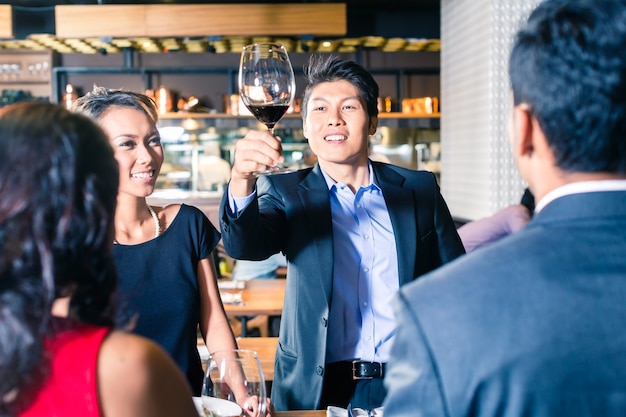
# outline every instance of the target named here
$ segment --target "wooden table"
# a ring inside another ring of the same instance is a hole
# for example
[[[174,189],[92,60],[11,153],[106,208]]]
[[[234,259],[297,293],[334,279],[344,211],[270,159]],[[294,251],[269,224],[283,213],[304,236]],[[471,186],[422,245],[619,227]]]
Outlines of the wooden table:
[[[242,303],[238,304],[224,304],[227,315],[232,317],[262,315],[280,315],[282,311],[285,291],[286,279],[253,279],[245,282],[245,287],[242,289],[220,289],[220,292],[241,292],[242,296]]]
[[[249,317],[261,315],[278,316],[282,314],[283,303],[284,299],[286,279],[253,279],[245,282],[245,287],[242,289],[220,289],[220,293],[227,292],[241,292],[242,296],[242,303],[233,304],[225,302],[224,306],[226,313],[229,317],[237,317],[242,323],[241,337],[247,336],[247,321]]]
[[[241,337],[237,339],[238,346],[240,349],[244,349],[256,351],[260,361],[262,370],[266,381],[273,381],[274,373],[274,365],[275,355],[278,343],[278,337]]]

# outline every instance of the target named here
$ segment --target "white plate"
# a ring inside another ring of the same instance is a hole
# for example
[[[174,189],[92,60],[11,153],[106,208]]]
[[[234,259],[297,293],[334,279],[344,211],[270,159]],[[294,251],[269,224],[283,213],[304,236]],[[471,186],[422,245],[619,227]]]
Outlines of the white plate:
[[[242,299],[242,294],[241,292],[237,293],[232,293],[222,292],[224,293],[220,293],[220,296],[223,304],[240,304],[243,302]]]
[[[219,280],[218,283],[218,288],[221,289],[241,289],[245,288],[245,281],[241,280]]]
[[[200,417],[206,417],[211,415],[209,411],[213,412],[217,416],[225,417],[236,416],[240,416],[243,411],[239,405],[233,402],[223,399],[206,396],[192,398],[198,412]],[[205,414],[204,410],[208,411]]]

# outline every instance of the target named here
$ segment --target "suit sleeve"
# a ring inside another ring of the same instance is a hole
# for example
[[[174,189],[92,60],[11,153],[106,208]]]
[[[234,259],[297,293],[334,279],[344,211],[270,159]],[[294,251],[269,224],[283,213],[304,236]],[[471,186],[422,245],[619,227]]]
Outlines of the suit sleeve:
[[[436,417],[449,415],[437,370],[436,365],[433,361],[427,341],[423,334],[414,311],[405,297],[405,292],[401,291],[393,302],[398,325],[384,382],[388,392],[384,404],[384,416],[389,417],[413,417],[420,416]]]
[[[227,253],[235,259],[256,260],[263,260],[280,251],[281,240],[284,235],[284,213],[280,198],[276,197],[276,193],[270,182],[263,178],[257,181],[257,194],[240,213],[234,213],[229,204],[228,191],[224,193],[220,207],[220,225],[224,247]]]
[[[438,239],[438,250],[440,257],[440,265],[445,264],[466,253],[465,249],[457,231],[456,226],[446,203],[437,186],[437,198],[435,210],[435,223]]]

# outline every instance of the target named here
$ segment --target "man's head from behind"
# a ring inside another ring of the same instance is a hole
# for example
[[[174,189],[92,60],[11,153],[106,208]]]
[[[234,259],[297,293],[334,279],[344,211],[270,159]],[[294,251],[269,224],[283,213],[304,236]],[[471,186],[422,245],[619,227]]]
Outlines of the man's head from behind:
[[[536,119],[554,156],[555,164],[561,171],[570,172],[626,174],[626,0],[548,0],[541,3],[530,16],[527,25],[518,32],[512,51],[509,66],[509,72],[515,105],[525,108],[527,113]]]

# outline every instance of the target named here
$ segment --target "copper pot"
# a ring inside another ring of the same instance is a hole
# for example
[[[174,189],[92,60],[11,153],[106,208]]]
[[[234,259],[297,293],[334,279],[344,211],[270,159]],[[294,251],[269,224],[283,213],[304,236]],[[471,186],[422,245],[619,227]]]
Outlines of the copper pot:
[[[155,102],[156,100],[158,110],[160,114],[164,114],[173,111],[173,99],[171,91],[163,86],[162,86],[155,92]]]

